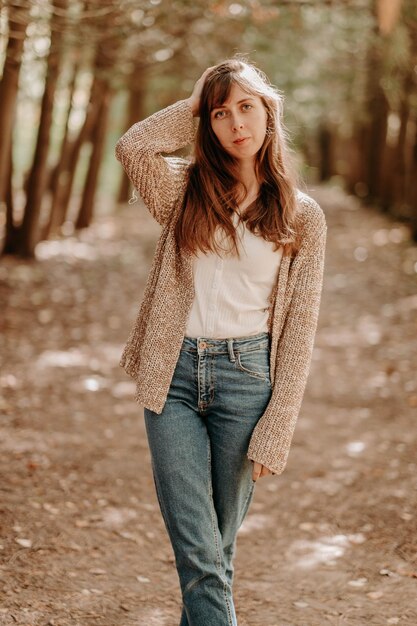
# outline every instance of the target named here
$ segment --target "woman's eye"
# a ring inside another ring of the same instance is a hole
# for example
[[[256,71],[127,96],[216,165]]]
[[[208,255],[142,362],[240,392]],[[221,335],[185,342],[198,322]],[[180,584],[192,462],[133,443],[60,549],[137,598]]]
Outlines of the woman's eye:
[[[221,110],[216,112],[213,114],[214,119],[221,119],[225,118],[228,113],[228,112],[224,110]],[[241,106],[242,111],[248,111],[252,109],[253,105],[246,103],[247,104],[242,104],[242,108]]]

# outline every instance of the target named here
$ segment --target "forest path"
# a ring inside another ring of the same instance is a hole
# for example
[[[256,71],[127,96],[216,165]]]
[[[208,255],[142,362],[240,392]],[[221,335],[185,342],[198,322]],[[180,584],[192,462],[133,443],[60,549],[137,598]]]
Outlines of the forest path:
[[[179,590],[171,551],[156,501],[141,410],[133,400],[134,386],[117,363],[138,306],[159,228],[138,204],[102,219],[77,238],[42,243],[37,262],[27,263],[8,258],[0,262],[0,296],[8,299],[2,323],[0,425],[1,500],[0,505],[0,624],[26,626],[177,626],[180,612]],[[249,513],[239,534],[236,564],[235,597],[240,626],[352,626],[417,625],[417,465],[416,288],[417,248],[408,242],[406,228],[331,188],[311,190],[325,210],[329,226],[323,299],[311,373],[287,467],[282,476],[261,478]]]

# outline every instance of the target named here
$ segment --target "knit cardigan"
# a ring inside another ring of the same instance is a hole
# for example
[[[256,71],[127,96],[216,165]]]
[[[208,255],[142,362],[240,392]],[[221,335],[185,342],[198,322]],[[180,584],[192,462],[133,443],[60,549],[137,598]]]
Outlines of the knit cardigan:
[[[136,401],[157,414],[162,412],[180,353],[189,312],[193,301],[194,291],[191,254],[178,249],[174,235],[175,224],[182,207],[190,162],[186,159],[167,155],[191,143],[195,137],[196,121],[187,100],[182,100],[133,125],[117,142],[116,155],[152,215],[162,227],[138,314],[119,363],[136,382]],[[285,468],[296,422],[300,409],[309,371],[321,297],[327,225],[323,211],[315,201],[304,193],[297,191],[298,203],[297,223],[301,233],[301,244],[296,256],[283,256],[270,300],[268,326],[271,338],[270,347],[270,372],[272,387],[270,400],[252,433],[247,453],[249,459],[259,462],[279,475]]]

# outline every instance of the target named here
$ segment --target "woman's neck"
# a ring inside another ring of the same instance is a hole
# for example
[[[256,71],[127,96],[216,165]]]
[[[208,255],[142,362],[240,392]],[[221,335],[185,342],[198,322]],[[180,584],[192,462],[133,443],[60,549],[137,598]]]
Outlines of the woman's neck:
[[[245,206],[252,202],[258,195],[260,186],[256,176],[253,161],[240,161],[239,166],[239,174],[242,187],[239,190],[239,196],[238,201],[241,206]]]

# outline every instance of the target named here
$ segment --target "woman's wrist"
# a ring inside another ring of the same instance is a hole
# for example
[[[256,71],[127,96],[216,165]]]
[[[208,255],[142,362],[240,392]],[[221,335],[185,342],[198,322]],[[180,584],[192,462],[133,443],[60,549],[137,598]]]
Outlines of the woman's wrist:
[[[190,97],[187,99],[186,100],[192,112],[193,117],[198,117],[198,113],[199,103],[191,97]]]

